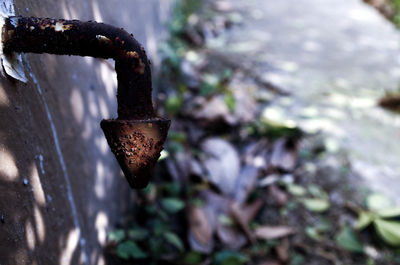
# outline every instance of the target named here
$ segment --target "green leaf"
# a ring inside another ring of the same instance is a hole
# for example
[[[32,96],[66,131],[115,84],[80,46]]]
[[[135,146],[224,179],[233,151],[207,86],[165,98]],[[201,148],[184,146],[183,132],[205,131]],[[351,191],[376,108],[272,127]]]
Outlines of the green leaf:
[[[168,151],[173,154],[181,152],[184,150],[184,146],[180,143],[173,141],[172,141],[168,143],[167,146]]]
[[[168,242],[174,246],[181,252],[185,251],[184,250],[184,246],[180,238],[174,233],[170,232],[167,232],[163,234],[163,235],[167,242]]]
[[[365,228],[371,224],[374,220],[376,217],[376,215],[370,212],[362,211],[359,216],[355,227],[357,230],[361,230]]]
[[[240,253],[232,251],[222,251],[220,252],[219,252],[215,255],[213,265],[239,265],[244,264],[249,261],[249,258],[246,256]]]
[[[168,250],[164,241],[161,237],[159,237],[153,236],[155,237],[150,237],[148,241],[149,247],[151,252],[151,256],[152,258],[156,258],[163,254],[167,252]]]
[[[316,185],[312,184],[307,187],[307,188],[309,192],[313,197],[322,198],[328,198],[328,196],[326,192]]]
[[[375,228],[378,233],[379,236],[387,243],[393,246],[400,246],[400,222],[383,220],[381,219],[375,219],[374,224]]]
[[[144,208],[147,213],[153,215],[157,213],[157,207],[156,209],[155,205],[146,205]]]
[[[163,184],[162,183],[161,187],[168,195],[169,196],[173,197],[177,197],[181,191],[182,189],[182,185],[178,182],[167,182]]]
[[[230,93],[226,93],[224,97],[224,101],[230,112],[234,112],[236,105],[236,101],[232,94]]]
[[[211,73],[212,74],[207,73],[202,75],[202,81],[206,84],[214,86],[218,86],[218,85],[220,82],[220,78],[217,74]]]
[[[394,208],[389,208],[381,210],[377,212],[378,215],[383,218],[391,218],[400,216],[400,207],[392,207]]]
[[[268,239],[264,241],[266,245],[270,248],[278,246],[281,243],[280,240],[276,239]]]
[[[373,258],[369,257],[366,262],[366,265],[375,265],[375,262]]]
[[[185,207],[185,205],[184,201],[181,200],[176,198],[163,198],[161,201],[161,203],[164,209],[169,212],[171,213],[175,213],[181,210]]]
[[[146,195],[150,195],[155,192],[155,188],[154,184],[150,183],[142,190]]]
[[[321,232],[326,232],[330,231],[332,227],[330,222],[327,218],[323,217],[322,216],[318,223],[317,225],[316,223],[316,229]]]
[[[170,64],[174,66],[178,66],[180,63],[180,59],[178,55],[177,55],[175,51],[168,43],[164,42],[160,44],[160,48],[161,52],[166,59],[168,60]]]
[[[321,235],[320,235],[318,230],[314,227],[308,226],[305,228],[305,231],[306,235],[312,239],[313,239],[317,241],[319,241],[321,239]]]
[[[169,225],[160,219],[156,219],[156,218],[152,220],[151,224],[153,228],[153,232],[156,237],[160,236],[169,230],[168,226]]]
[[[346,226],[347,227],[343,227],[342,231],[339,234],[336,239],[336,243],[342,248],[353,252],[364,253],[364,248],[363,244],[359,241],[354,232],[351,228]]]
[[[306,193],[306,189],[299,185],[294,184],[291,184],[287,185],[287,188],[288,192],[295,196],[304,196]]]
[[[198,198],[194,198],[190,200],[190,204],[191,204],[198,207],[203,207],[204,205],[204,201]]]
[[[309,211],[321,213],[322,212],[324,212],[329,209],[330,205],[329,201],[325,199],[315,198],[305,198],[307,199],[303,199],[302,201],[304,205]]]
[[[168,139],[181,143],[184,143],[186,140],[186,134],[181,132],[175,131],[170,131],[168,134]]]
[[[143,240],[147,238],[149,234],[147,230],[143,228],[133,228],[128,231],[129,238],[130,237],[136,240]]]
[[[123,239],[124,239],[125,235],[125,234],[124,230],[118,229],[117,230],[111,231],[108,236],[109,237],[109,241],[113,241],[118,243],[119,242]]]
[[[302,255],[295,253],[297,254],[294,254],[291,258],[290,265],[303,265],[305,261],[304,257]]]
[[[199,91],[201,96],[209,96],[217,92],[218,89],[220,85],[220,80],[218,75],[214,74],[203,74],[202,77],[202,82],[200,86],[200,91]]]
[[[391,208],[392,206],[392,204],[390,200],[386,197],[384,195],[375,193],[367,197],[366,203],[369,210],[374,211],[379,211],[385,209]]]
[[[157,214],[160,219],[166,221],[164,220],[168,220],[168,218],[169,218],[167,213],[165,213],[167,212],[159,208],[158,210],[157,208]]]
[[[228,216],[224,214],[220,214],[219,216],[218,214],[218,220],[222,225],[231,226],[234,224],[234,221]]]
[[[220,75],[219,79],[222,80],[227,80],[231,78],[233,74],[233,73],[232,69],[228,68],[227,68],[223,70],[221,74],[220,72]]]
[[[183,100],[181,96],[175,95],[171,95],[166,99],[165,103],[165,107],[168,113],[169,113],[173,115],[179,114],[178,113],[183,103]]]
[[[117,255],[122,258],[124,259],[128,259],[131,257],[137,259],[147,258],[147,254],[141,249],[139,247],[135,242],[128,240],[129,241],[125,241],[117,246]]]
[[[187,265],[195,265],[201,263],[203,258],[202,257],[201,253],[195,251],[191,251],[187,253],[186,254],[183,260],[183,263]]]
[[[216,93],[217,89],[217,87],[216,86],[204,83],[200,86],[200,90],[199,94],[204,97],[209,96],[213,94]]]
[[[303,133],[300,128],[297,127],[296,123],[292,120],[286,120],[283,116],[277,115],[273,110],[271,114],[268,110],[267,112],[264,112],[263,117],[260,118],[260,121],[256,121],[250,125],[247,129],[250,134],[258,136],[264,136],[268,137],[272,139],[276,139],[282,137],[286,137],[294,139],[298,138],[303,135]]]

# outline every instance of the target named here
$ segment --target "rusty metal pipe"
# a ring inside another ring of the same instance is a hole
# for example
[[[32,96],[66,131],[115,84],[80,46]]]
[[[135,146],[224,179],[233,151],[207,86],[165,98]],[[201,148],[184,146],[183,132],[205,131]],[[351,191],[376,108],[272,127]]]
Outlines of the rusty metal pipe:
[[[26,17],[15,16],[6,19],[2,31],[3,50],[5,54],[14,52],[21,53],[49,53],[54,54],[88,56],[100,58],[114,58],[118,84],[117,98],[118,106],[118,119],[101,120],[101,126],[109,145],[126,177],[131,187],[136,189],[145,187],[148,183],[152,170],[158,159],[167,135],[170,124],[170,120],[163,119],[156,116],[153,108],[151,95],[152,90],[150,65],[143,47],[136,41],[134,37],[123,29],[109,25],[92,21],[84,22],[72,20]]]

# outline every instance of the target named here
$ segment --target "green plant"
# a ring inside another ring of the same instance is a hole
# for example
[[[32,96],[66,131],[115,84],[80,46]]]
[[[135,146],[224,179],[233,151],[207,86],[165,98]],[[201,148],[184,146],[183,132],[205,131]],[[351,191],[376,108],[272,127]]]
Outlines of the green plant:
[[[181,184],[174,182],[164,182],[157,185],[150,185],[147,189],[142,192],[143,201],[139,203],[140,207],[140,218],[134,222],[130,223],[123,229],[115,229],[108,234],[108,241],[115,246],[115,252],[117,256],[123,259],[146,259],[146,264],[157,263],[166,257],[177,259],[185,258],[185,244],[179,227],[175,225],[176,218],[185,207],[187,203],[180,197],[184,192],[184,188]],[[180,139],[179,133],[172,136]],[[157,203],[153,202],[157,199]]]
[[[224,250],[219,252],[214,255],[213,263],[211,264],[216,265],[239,265],[247,263],[249,261],[249,257],[243,254],[237,252],[226,250]]]
[[[356,229],[361,230],[371,225],[372,225],[380,238],[386,243],[392,246],[396,247],[400,247],[400,221],[393,218],[400,217],[400,207],[393,206],[389,199],[382,195],[378,194],[373,194],[368,197],[366,202],[368,210],[360,212],[356,226]]]
[[[394,23],[398,26],[400,25],[400,0],[391,0],[392,5],[394,9],[394,15],[392,19]]]
[[[357,236],[353,230],[353,229],[347,226],[344,226],[336,238],[336,243],[342,248],[353,252],[364,253],[365,249],[363,244],[358,240]]]

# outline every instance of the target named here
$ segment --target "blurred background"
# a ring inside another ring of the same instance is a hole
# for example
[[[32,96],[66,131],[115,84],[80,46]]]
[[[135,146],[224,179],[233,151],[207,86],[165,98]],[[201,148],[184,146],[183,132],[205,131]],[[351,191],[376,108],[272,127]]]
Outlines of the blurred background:
[[[139,191],[131,191],[107,145],[98,124],[102,118],[116,117],[114,62],[100,59],[28,54],[25,58],[27,85],[2,78],[0,94],[0,159],[0,264],[198,264],[225,265],[248,264],[262,265],[341,264],[400,264],[400,89],[400,0],[312,0],[290,1],[240,0],[88,1],[63,0],[55,5],[49,2],[32,3],[20,0],[15,2],[15,13],[26,16],[58,17],[100,21],[122,27],[134,34],[147,50],[153,67],[153,97],[159,116],[172,119],[172,126],[149,187]]]

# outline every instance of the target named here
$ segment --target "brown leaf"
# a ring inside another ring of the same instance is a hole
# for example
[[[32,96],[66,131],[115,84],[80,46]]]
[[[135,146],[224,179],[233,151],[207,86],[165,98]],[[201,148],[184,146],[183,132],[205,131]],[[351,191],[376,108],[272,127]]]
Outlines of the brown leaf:
[[[268,190],[270,194],[273,198],[277,205],[278,205],[281,207],[286,205],[288,198],[288,197],[287,193],[280,189],[275,185],[272,185],[268,187]]]
[[[208,99],[202,98],[204,97],[196,98],[193,101],[198,104],[192,104],[194,105],[189,107],[185,110],[185,114],[192,116],[196,119],[207,123],[212,124],[223,121],[225,117],[230,115],[230,111],[225,103],[223,95],[218,95]]]
[[[287,171],[292,171],[295,167],[297,163],[298,153],[298,142],[294,140],[282,138],[278,140],[274,144],[273,148],[270,162],[271,166]]]
[[[231,249],[239,249],[244,246],[247,242],[247,240],[245,236],[236,228],[230,227],[220,224],[218,224],[217,227],[217,233],[218,237],[223,245],[226,246]]]
[[[263,206],[264,202],[262,199],[259,199],[253,202],[254,203],[247,204],[241,207],[241,211],[238,213],[246,224],[247,224],[254,219],[261,208]]]
[[[399,112],[400,110],[400,94],[390,94],[380,99],[378,104],[382,107],[390,110]]]
[[[247,242],[246,238],[240,230],[234,227],[222,224],[220,220],[219,221],[219,216],[223,215],[229,218],[231,214],[230,209],[232,202],[231,200],[227,198],[213,192],[209,191],[203,191],[199,194],[204,203],[204,208],[207,212],[207,215],[210,226],[216,230],[218,237],[223,245],[231,249],[238,249],[245,245]]]
[[[238,203],[236,202],[231,204],[231,213],[234,218],[236,221],[240,226],[245,233],[250,242],[254,243],[255,242],[255,238],[248,225],[250,221],[254,219],[258,212],[261,208],[262,207],[264,202],[260,199],[257,200],[253,202],[253,203],[242,206]]]
[[[204,202],[205,203],[205,207],[211,209],[209,210],[216,214],[216,216],[222,213],[223,214],[228,214],[230,210],[230,206],[232,202],[232,200],[226,197],[220,195],[216,193],[209,190],[203,190],[200,194],[200,196]]]
[[[231,207],[231,211],[232,215],[240,226],[246,235],[250,242],[254,244],[256,241],[254,234],[253,234],[248,225],[248,221],[246,217],[243,215],[242,210],[239,204],[235,202],[236,203],[232,203]]]
[[[295,232],[294,228],[287,226],[259,226],[255,231],[255,236],[260,239],[272,239],[281,238],[295,233]]]
[[[213,240],[212,235],[213,237],[214,230],[206,212],[204,208],[198,207],[193,205],[188,209],[189,229],[189,242],[192,248],[197,251],[204,253],[211,253],[213,246]]]
[[[214,233],[218,227],[218,216],[222,214],[225,215],[230,215],[230,206],[232,202],[231,200],[216,193],[209,190],[203,190],[198,193],[199,198],[203,201],[204,205],[203,207],[192,206],[189,211],[189,223],[190,227],[188,239],[192,249],[204,253],[211,253],[214,245],[213,237]],[[226,231],[221,229],[220,227],[219,236],[223,243],[230,238],[238,236],[229,233],[233,231]]]
[[[245,202],[247,199],[249,194],[256,188],[258,175],[259,175],[259,169],[253,166],[249,165],[246,165],[241,168],[240,173],[236,182],[235,186],[235,190],[233,195],[233,199],[238,202],[241,203]]]
[[[234,145],[224,139],[215,137],[211,137],[204,140],[201,144],[202,154],[200,155],[200,159],[206,171],[206,176],[210,182],[217,186],[224,195],[231,196],[235,191],[236,184],[240,171],[240,163],[239,154]]]
[[[285,239],[283,239],[281,244],[275,247],[275,250],[279,260],[282,262],[286,263],[289,259],[288,248],[289,250],[289,243],[286,237]]]

